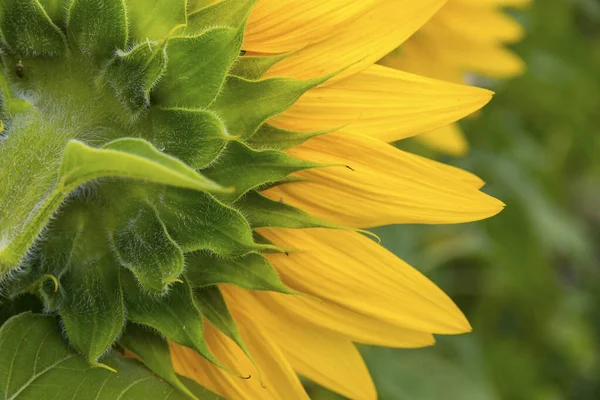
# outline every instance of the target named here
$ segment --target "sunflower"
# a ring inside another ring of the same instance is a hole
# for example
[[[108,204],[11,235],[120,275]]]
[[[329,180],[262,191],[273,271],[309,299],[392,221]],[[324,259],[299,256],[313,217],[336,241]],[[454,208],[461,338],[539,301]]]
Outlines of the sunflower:
[[[375,64],[414,33],[444,4],[444,0],[336,0],[270,0],[176,1],[142,0],[72,1],[4,0],[0,6],[2,119],[4,128],[0,145],[0,265],[4,303],[27,293],[39,297],[46,314],[57,314],[70,344],[91,366],[116,369],[114,344],[187,396],[194,397],[178,376],[188,377],[224,397],[235,399],[307,399],[298,374],[356,400],[376,398],[375,388],[354,343],[410,348],[433,345],[434,335],[470,332],[469,323],[454,303],[427,278],[376,243],[363,229],[388,224],[440,224],[476,221],[499,213],[504,204],[480,191],[483,182],[471,173],[395,149],[388,143],[442,127],[479,109],[492,98],[489,91],[414,75]],[[26,321],[21,313],[5,324]]]
[[[504,45],[520,41],[524,33],[521,25],[504,12],[503,7],[522,7],[528,4],[531,0],[449,0],[438,13],[398,49],[381,60],[381,64],[387,66],[429,77],[460,83],[466,80],[466,74],[475,74],[481,76],[500,79],[510,78],[522,74],[525,68],[524,62]],[[468,143],[461,130],[456,124],[451,124],[420,136],[416,139],[434,149],[452,155],[464,155],[468,149]]]

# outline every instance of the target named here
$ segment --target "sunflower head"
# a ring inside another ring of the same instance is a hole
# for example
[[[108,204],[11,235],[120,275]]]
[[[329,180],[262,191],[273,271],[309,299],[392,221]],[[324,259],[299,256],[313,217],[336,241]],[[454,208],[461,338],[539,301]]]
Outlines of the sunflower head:
[[[279,202],[268,200],[253,190],[268,183],[273,184],[292,172],[318,166],[291,157],[278,150],[287,147],[275,138],[278,130],[262,123],[286,108],[307,90],[323,80],[298,81],[290,79],[250,80],[276,60],[239,58],[244,28],[255,1],[229,0],[207,7],[188,5],[185,1],[89,0],[59,1],[7,0],[0,3],[0,31],[2,35],[0,84],[2,132],[0,147],[0,262],[4,295],[11,299],[27,292],[39,296],[46,310],[59,313],[70,342],[94,364],[121,334],[126,322],[153,328],[172,341],[191,348],[216,363],[202,337],[202,317],[218,321],[231,320],[218,289],[204,289],[219,283],[234,283],[247,288],[289,292],[260,251],[284,251],[264,241],[257,240],[246,215],[275,211],[283,215],[295,213],[300,222],[319,226],[318,222]]]

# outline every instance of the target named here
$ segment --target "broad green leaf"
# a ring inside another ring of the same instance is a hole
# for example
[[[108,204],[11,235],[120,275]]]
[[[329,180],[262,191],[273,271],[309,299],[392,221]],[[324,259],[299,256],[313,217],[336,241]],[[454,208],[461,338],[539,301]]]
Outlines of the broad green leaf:
[[[67,44],[66,39],[62,32],[52,21],[41,5],[37,0],[1,0],[0,5],[0,33],[4,42],[8,47],[11,53],[20,57],[35,56],[55,56],[61,54],[66,50]]]
[[[167,44],[168,67],[165,73],[153,94],[153,98],[158,104],[168,107],[202,108],[207,106],[214,100],[222,86],[228,70],[239,54],[243,34],[242,30],[230,28],[213,28],[197,36],[171,37]]]
[[[228,308],[220,290],[217,286],[206,286],[194,290],[195,299],[199,308],[206,319],[215,327],[234,341],[244,352],[250,361],[254,364],[255,363],[240,334],[236,323]]]
[[[127,216],[120,217],[113,238],[114,249],[121,265],[127,268],[133,273],[144,289],[156,294],[163,293],[167,285],[177,280],[184,267],[184,257],[182,251],[169,235],[166,228],[160,220],[154,208],[146,204],[136,203],[134,209],[127,209]]]
[[[188,25],[185,30],[187,34],[197,33],[207,29],[207,27],[222,26],[226,26],[238,29],[244,26],[257,0],[225,0],[209,6],[204,7],[211,2],[200,0],[194,0],[190,6],[191,12],[188,17]]]
[[[204,175],[224,185],[234,187],[235,191],[218,196],[227,200],[235,200],[248,191],[268,183],[277,181],[294,172],[314,168],[321,167],[321,164],[314,163],[296,159],[282,152],[274,150],[254,150],[240,142],[231,142],[215,163],[201,171]]]
[[[124,289],[129,320],[134,323],[154,328],[168,339],[182,345],[193,349],[205,358],[216,365],[220,365],[208,348],[204,337],[203,318],[194,301],[192,291],[187,281],[171,285],[169,292],[163,296],[152,296],[141,291],[134,279],[126,270],[121,273]]]
[[[281,55],[265,56],[249,56],[239,57],[235,64],[232,67],[228,74],[251,80],[259,80],[269,68],[289,55],[290,54],[279,54]]]
[[[159,81],[165,70],[167,64],[166,45],[148,41],[140,43],[128,51],[119,50],[104,70],[102,79],[111,87],[120,103],[130,112],[138,113],[150,106],[150,92]]]
[[[117,373],[101,368],[90,367],[86,360],[71,350],[62,335],[58,321],[54,318],[37,314],[24,313],[13,317],[0,328],[0,371],[0,398],[8,400],[68,399],[73,400],[113,400],[117,399],[174,400],[190,399],[147,369],[139,362],[126,358],[114,351],[109,352],[104,359],[107,365]],[[199,399],[217,400],[221,398],[195,383],[183,378],[184,382]]]
[[[60,278],[60,283],[63,288],[63,299],[59,309],[59,313],[63,320],[66,333],[71,343],[83,354],[90,364],[98,366],[97,359],[108,350],[122,330],[125,320],[125,315],[119,271],[121,269],[106,240],[102,225],[89,217],[75,234],[70,248],[60,249],[69,253],[68,262],[64,273]]]
[[[137,355],[147,368],[186,395],[193,399],[198,399],[190,391],[180,380],[174,370],[171,358],[169,346],[167,342],[164,338],[144,327],[136,324],[128,324],[127,329],[119,340],[119,342],[123,347]]]
[[[175,28],[180,25],[186,24],[186,0],[125,0],[129,19],[131,26],[131,38],[136,42],[141,42],[147,39],[151,40],[162,40]]]
[[[150,114],[152,128],[149,137],[156,147],[167,153],[176,157],[196,169],[204,167],[217,157],[228,141],[233,140],[225,131],[225,127],[217,115],[211,111],[176,108],[161,109],[152,107]]]
[[[225,83],[219,95],[211,106],[218,114],[222,116],[229,133],[246,137],[251,136],[258,128],[267,119],[284,111],[293,105],[299,97],[307,91],[325,81],[327,78],[321,78],[303,81],[286,78],[274,78],[256,81],[249,80],[232,75]]]
[[[66,146],[60,168],[59,181],[53,192],[49,195],[28,222],[10,239],[5,247],[0,249],[0,266],[5,268],[17,265],[22,257],[65,198],[78,186],[89,181],[103,177],[117,177],[138,179],[155,183],[172,186],[177,186],[202,191],[214,191],[223,190],[219,185],[205,178],[182,162],[155,149],[149,143],[139,139],[121,139],[109,143],[100,149],[90,147],[78,141],[70,141]]]
[[[238,200],[235,204],[246,217],[250,223],[253,229],[268,227],[273,228],[291,228],[295,229],[304,228],[336,228],[336,226],[322,221],[292,206],[285,204],[283,199],[276,201],[270,199],[262,195],[255,191],[250,191]]]
[[[312,138],[328,132],[329,131],[307,131],[309,132],[291,131],[277,128],[265,123],[258,129],[256,133],[246,140],[252,148],[267,148],[279,150],[284,150],[299,146],[306,141]]]
[[[108,59],[117,49],[126,49],[128,37],[128,27],[127,14],[123,0],[107,0],[100,2],[96,0],[73,0],[69,8],[67,24],[67,34],[70,42],[84,54],[91,55],[100,60]]]
[[[169,234],[185,253],[201,250],[209,250],[223,257],[234,257],[246,254],[251,251],[263,249],[267,246],[255,244],[253,240],[251,227],[239,211],[220,202],[209,194],[187,190],[169,188],[154,202],[161,220],[167,228]]]
[[[221,284],[233,284],[245,289],[254,290],[274,291],[289,294],[297,293],[287,287],[280,279],[276,271],[266,257],[258,253],[251,253],[239,258],[231,259],[223,259],[213,254],[205,252],[198,252],[186,255],[187,268],[186,275],[193,287],[199,288]]]

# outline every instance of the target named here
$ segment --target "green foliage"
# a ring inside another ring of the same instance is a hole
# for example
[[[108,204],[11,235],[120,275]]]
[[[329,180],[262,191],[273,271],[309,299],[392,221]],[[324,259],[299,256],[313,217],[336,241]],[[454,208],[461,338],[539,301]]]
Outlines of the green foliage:
[[[176,388],[154,375],[137,362],[126,358],[114,350],[104,359],[108,367],[118,372],[113,372],[106,369],[90,367],[86,360],[70,349],[63,339],[58,322],[54,318],[42,316],[38,314],[25,313],[13,317],[0,328],[0,358],[8,362],[0,363],[0,381],[4,383],[0,388],[0,396],[8,400],[52,398],[56,399],[71,398],[110,400],[119,398],[126,399],[135,399],[142,398],[150,400],[159,399],[179,400],[193,398],[176,391]],[[194,385],[190,385],[195,397],[210,400],[219,398],[219,397]]]
[[[36,378],[40,383],[16,390],[38,399],[50,382],[58,381],[58,398],[173,398],[208,398],[199,386],[174,374],[167,340],[186,346],[219,366],[206,344],[202,326],[205,318],[238,343],[251,359],[239,336],[237,327],[215,283],[232,283],[251,290],[271,290],[292,294],[261,252],[283,251],[272,244],[255,242],[256,233],[242,211],[247,211],[234,201],[247,192],[286,180],[289,174],[318,165],[294,159],[279,151],[308,138],[308,134],[270,130],[279,134],[267,139],[265,126],[255,142],[245,141],[270,117],[285,110],[306,91],[325,80],[261,80],[256,72],[268,63],[238,62],[245,23],[256,1],[228,0],[212,5],[205,1],[117,0],[7,0],[0,3],[0,319],[10,328],[10,318],[26,310],[56,315],[66,335],[55,337],[56,367]],[[38,316],[32,324],[47,324],[36,330],[54,336],[56,320]],[[147,367],[126,359],[116,352],[117,343],[133,351]],[[275,205],[283,218],[311,219],[293,209]],[[20,371],[26,375],[31,359],[17,354]],[[252,71],[250,80],[233,75],[233,66],[239,71]],[[107,369],[126,368],[113,377]],[[32,352],[34,343],[20,346]]]

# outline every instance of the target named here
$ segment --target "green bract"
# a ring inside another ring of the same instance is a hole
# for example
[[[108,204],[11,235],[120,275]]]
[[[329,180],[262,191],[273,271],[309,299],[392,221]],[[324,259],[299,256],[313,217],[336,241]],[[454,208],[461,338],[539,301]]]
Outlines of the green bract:
[[[284,251],[262,241],[252,230],[259,227],[313,227],[326,225],[291,207],[262,197],[256,190],[283,181],[291,173],[320,165],[295,159],[281,152],[319,133],[287,132],[265,124],[266,119],[287,109],[300,95],[325,80],[260,79],[261,75],[282,57],[240,57],[245,23],[255,1],[227,0],[212,6],[203,1],[115,0],[1,0],[0,5],[0,269],[4,314],[23,293],[39,297],[46,312],[57,312],[71,345],[92,365],[98,365],[117,340],[138,355],[151,370],[185,394],[189,391],[158,357],[168,357],[165,338],[191,348],[217,364],[202,336],[203,317],[246,349],[216,284],[231,283],[250,290],[272,290],[291,294],[261,251]],[[51,324],[40,319],[35,324]]]

